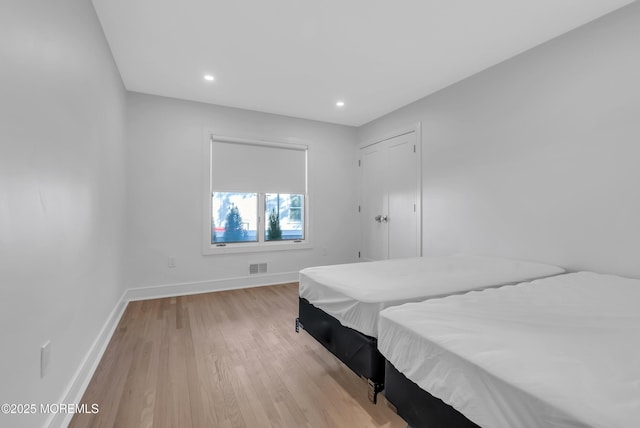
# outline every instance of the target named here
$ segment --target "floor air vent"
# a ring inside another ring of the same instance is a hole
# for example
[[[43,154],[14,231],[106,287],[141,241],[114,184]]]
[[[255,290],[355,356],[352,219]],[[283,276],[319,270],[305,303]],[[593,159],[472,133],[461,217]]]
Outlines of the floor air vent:
[[[267,272],[267,263],[257,263],[253,264],[249,264],[249,274],[251,275],[265,273]]]

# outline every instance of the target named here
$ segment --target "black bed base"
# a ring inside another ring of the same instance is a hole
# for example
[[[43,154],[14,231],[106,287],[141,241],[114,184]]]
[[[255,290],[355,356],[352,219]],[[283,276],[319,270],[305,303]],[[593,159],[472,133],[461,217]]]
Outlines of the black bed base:
[[[396,408],[397,414],[405,420],[411,428],[481,428],[465,417],[462,413],[425,391],[398,371],[392,364],[386,361],[384,396]]]
[[[338,358],[353,371],[358,375],[367,379],[369,398],[374,404],[377,400],[377,394],[382,390],[385,376],[385,360],[377,348],[377,339],[363,334],[353,329],[344,326],[335,318],[309,303],[305,298],[299,298],[299,316],[296,320],[296,332],[301,327]]]

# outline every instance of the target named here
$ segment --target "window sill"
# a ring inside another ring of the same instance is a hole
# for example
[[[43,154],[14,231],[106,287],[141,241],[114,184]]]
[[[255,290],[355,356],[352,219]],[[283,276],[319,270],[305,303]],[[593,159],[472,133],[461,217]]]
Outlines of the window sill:
[[[229,254],[248,253],[273,251],[285,251],[307,249],[313,248],[310,242],[303,241],[303,242],[282,241],[280,242],[264,242],[258,243],[254,242],[248,243],[233,243],[223,246],[219,246],[208,244],[203,249],[203,255],[209,255]]]

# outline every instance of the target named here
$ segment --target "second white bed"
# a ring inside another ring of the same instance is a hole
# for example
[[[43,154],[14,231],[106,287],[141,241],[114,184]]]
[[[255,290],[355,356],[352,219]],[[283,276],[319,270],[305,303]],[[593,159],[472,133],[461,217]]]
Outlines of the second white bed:
[[[519,285],[393,307],[380,312],[378,346],[383,355],[402,373],[421,388],[450,405],[480,426],[496,428],[574,428],[578,427],[609,428],[631,428],[640,426],[640,280],[584,272],[557,276]]]

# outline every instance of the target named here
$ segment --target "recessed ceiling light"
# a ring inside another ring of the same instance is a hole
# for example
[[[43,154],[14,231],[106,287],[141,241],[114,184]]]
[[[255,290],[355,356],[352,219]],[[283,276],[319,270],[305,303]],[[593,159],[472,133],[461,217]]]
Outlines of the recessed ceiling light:
[[[337,107],[343,107],[345,105],[344,101],[337,101],[336,104]]]
[[[213,75],[208,74],[204,76],[204,79],[207,81],[214,81],[215,79]]]

